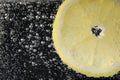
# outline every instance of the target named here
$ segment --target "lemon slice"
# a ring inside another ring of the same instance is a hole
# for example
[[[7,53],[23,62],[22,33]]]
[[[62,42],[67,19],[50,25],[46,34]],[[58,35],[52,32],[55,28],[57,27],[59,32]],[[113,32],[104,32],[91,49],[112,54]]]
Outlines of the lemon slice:
[[[89,76],[98,77],[105,76],[105,77],[114,75],[115,74],[120,70],[120,1],[118,0],[65,0],[61,6],[60,7],[56,16],[55,21],[53,27],[53,39],[55,47],[59,55],[63,61],[65,63],[71,68],[76,71],[86,75]]]

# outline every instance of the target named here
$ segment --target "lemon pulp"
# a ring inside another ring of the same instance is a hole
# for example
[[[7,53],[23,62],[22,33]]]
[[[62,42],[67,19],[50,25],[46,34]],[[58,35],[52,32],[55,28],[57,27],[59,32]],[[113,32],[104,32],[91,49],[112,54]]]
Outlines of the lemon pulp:
[[[85,74],[88,76],[100,77],[101,76],[109,76],[113,75],[119,71],[120,69],[120,31],[119,33],[120,25],[120,4],[117,4],[115,1],[117,0],[66,0],[61,6],[58,11],[53,27],[53,39],[55,47],[62,60],[70,67],[78,72]],[[101,30],[102,31],[98,33],[100,34],[93,33],[92,29],[95,28],[96,25],[98,27],[97,30]]]

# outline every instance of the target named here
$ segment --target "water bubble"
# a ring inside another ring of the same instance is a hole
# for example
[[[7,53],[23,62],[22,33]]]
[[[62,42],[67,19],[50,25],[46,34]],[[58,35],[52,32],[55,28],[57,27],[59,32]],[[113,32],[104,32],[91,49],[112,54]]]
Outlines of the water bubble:
[[[30,34],[26,37],[30,39],[32,36],[31,34]]]
[[[41,41],[41,44],[44,45],[45,43],[45,41]]]
[[[28,29],[30,28],[26,28],[26,31],[30,30]]]
[[[42,56],[43,54],[43,52],[41,52],[40,51],[39,56]]]
[[[40,23],[40,27],[43,27],[45,25],[41,24]]]
[[[25,45],[25,48],[29,48],[29,45]]]
[[[46,36],[46,41],[50,41],[52,39],[50,37]]]
[[[37,10],[37,14],[40,15],[42,13],[38,11]]]
[[[40,16],[39,17],[38,15],[34,17],[38,20],[40,19]]]
[[[26,40],[22,38],[20,39],[22,43],[23,42]]]
[[[36,32],[36,36],[39,36],[38,32],[37,34]]]
[[[33,24],[32,22],[29,26],[30,30],[31,29],[33,28]]]
[[[52,47],[51,43],[49,46],[48,44],[48,48],[51,48]]]
[[[18,52],[21,52],[23,50],[19,49],[18,48]]]
[[[34,62],[32,62],[32,66],[36,66],[38,65]]]
[[[37,50],[35,49],[33,49],[33,52],[37,52]]]

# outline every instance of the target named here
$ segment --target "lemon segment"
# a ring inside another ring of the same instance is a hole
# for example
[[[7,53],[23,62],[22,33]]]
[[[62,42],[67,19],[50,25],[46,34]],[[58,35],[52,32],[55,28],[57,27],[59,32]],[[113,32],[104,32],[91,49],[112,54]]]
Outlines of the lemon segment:
[[[76,71],[86,75],[88,76],[99,77],[105,76],[105,77],[114,75],[115,74],[119,71],[120,71],[120,26],[120,4],[116,3],[117,0],[65,0],[61,6],[60,7],[56,16],[53,27],[53,33],[52,33],[54,45],[59,55],[65,64],[66,64],[71,68]]]

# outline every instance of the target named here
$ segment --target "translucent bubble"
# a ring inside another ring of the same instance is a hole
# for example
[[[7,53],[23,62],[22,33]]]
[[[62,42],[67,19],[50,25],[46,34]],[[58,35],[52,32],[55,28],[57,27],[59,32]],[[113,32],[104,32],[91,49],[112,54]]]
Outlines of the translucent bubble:
[[[37,52],[37,50],[35,49],[33,49],[33,52]]]
[[[25,45],[25,48],[29,48],[29,45]]]
[[[45,43],[45,41],[41,41],[41,44],[44,45]]]
[[[52,39],[50,37],[46,36],[46,41],[50,41]]]
[[[23,42],[26,40],[22,38],[20,39],[22,43]]]

